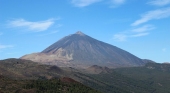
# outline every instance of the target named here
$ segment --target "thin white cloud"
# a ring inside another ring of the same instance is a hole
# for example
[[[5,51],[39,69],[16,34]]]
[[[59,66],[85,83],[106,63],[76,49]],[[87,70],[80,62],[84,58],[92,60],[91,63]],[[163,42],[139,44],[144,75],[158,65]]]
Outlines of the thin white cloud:
[[[15,46],[12,45],[4,45],[0,44],[0,49],[11,48]]]
[[[152,25],[144,25],[144,26],[132,29],[132,32],[140,32],[138,33],[149,31],[154,29],[156,28]]]
[[[121,34],[116,34],[113,36],[113,40],[115,41],[124,42],[122,41],[127,41],[128,38],[134,38],[141,37],[149,35],[149,32],[144,32],[142,33],[135,33]]]
[[[140,37],[145,36],[150,34],[148,33],[138,33],[130,36],[133,37]]]
[[[113,4],[111,6],[112,8],[117,7],[125,3],[127,1],[125,0],[111,0],[111,4]]]
[[[126,30],[126,32],[121,32],[117,34],[114,35],[113,38],[115,41],[127,41],[128,38],[134,38],[146,36],[150,34],[149,30],[150,31],[154,29],[156,28],[152,25],[145,25],[140,27],[139,27],[131,29],[132,30]]]
[[[133,23],[130,25],[135,26],[136,26],[147,22],[151,20],[165,18],[170,16],[170,7],[162,9],[161,9],[150,11],[145,14],[141,16],[141,19],[137,20]]]
[[[47,19],[49,20],[35,22],[27,21],[24,19],[17,19],[15,20],[9,21],[9,25],[12,27],[18,27],[25,28],[25,29],[37,32],[44,31],[48,29],[48,28],[54,24],[54,20],[56,19]]]
[[[152,1],[148,2],[148,4],[158,6],[164,6],[170,4],[170,0],[150,0]]]
[[[115,34],[113,37],[114,40],[117,41],[126,41],[127,37],[127,35],[123,34]]]
[[[165,48],[163,48],[162,51],[165,52],[168,50]]]
[[[88,6],[94,3],[96,3],[101,1],[103,0],[72,0],[71,3],[75,5],[77,7],[83,7]]]

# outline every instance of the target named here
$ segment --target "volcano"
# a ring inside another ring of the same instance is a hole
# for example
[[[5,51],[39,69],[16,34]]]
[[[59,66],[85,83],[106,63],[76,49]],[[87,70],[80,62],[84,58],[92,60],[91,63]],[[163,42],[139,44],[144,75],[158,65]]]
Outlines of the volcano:
[[[117,47],[106,43],[95,39],[79,31],[74,34],[69,35],[61,39],[45,49],[41,52],[37,53],[29,54],[22,57],[20,58],[23,59],[32,60],[32,61],[44,63],[44,64],[55,65],[62,67],[86,67],[94,65],[102,66],[106,66],[111,68],[120,67],[126,67],[141,66],[145,64],[141,59],[128,52]]]

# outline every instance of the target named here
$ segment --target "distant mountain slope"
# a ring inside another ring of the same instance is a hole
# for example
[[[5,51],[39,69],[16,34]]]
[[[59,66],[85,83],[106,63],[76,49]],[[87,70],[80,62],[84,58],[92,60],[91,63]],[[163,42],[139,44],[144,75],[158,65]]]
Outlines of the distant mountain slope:
[[[96,74],[103,73],[107,73],[112,72],[110,71],[112,70],[107,67],[103,67],[95,65],[92,66],[86,69],[87,73]]]
[[[153,61],[148,59],[142,59],[144,63],[157,63]]]
[[[119,91],[113,92],[116,88],[118,88],[117,90],[125,91],[122,93],[169,93],[170,91],[170,64],[162,64],[150,62],[145,65],[146,66],[138,67],[130,67],[111,69],[113,70],[108,73],[105,73],[86,75],[91,77],[87,79],[94,78],[92,79],[98,81],[98,85],[102,85],[103,83],[103,88],[100,90],[105,89],[105,90],[102,90],[106,93],[119,93]],[[83,77],[83,75],[80,75],[80,77]],[[108,91],[105,91],[106,89]],[[114,90],[113,89],[114,87]]]
[[[156,88],[150,85],[150,82],[143,80],[142,82],[142,80],[130,78],[125,75],[123,75],[119,73],[118,73],[112,69],[113,70],[108,73],[91,74],[76,73],[75,76],[80,79],[83,80],[82,83],[91,87],[101,91],[105,93],[159,93],[157,92],[155,92]],[[159,92],[161,93],[162,93],[164,92]],[[140,74],[139,72],[138,74]],[[162,89],[164,89],[163,87]]]
[[[40,62],[42,63],[55,65],[69,67],[85,67],[93,65],[106,66],[111,68],[118,67],[126,67],[137,66],[141,66],[145,64],[141,59],[121,49],[112,45],[97,40],[79,31],[79,32],[76,33],[65,37],[53,44],[41,52],[39,53],[35,53],[23,56],[21,59],[28,59],[36,62]]]
[[[170,90],[170,64],[166,64],[152,63],[148,63],[143,67],[135,67],[125,68],[121,68],[115,69],[116,72],[133,79],[138,80],[145,82],[147,82],[150,86],[150,87],[154,88],[154,89],[153,93],[168,93],[170,92],[169,88]]]

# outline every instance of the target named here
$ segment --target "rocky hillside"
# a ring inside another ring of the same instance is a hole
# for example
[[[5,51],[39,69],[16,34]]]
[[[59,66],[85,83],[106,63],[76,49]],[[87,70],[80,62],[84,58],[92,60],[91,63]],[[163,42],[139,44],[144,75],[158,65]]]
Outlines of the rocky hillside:
[[[58,78],[62,76],[64,72],[63,70],[56,66],[52,66],[40,64],[29,60],[19,59],[18,59],[10,58],[12,59],[0,60],[0,75],[2,75],[9,78],[16,79],[34,79],[45,78],[49,79],[54,77],[58,77]]]

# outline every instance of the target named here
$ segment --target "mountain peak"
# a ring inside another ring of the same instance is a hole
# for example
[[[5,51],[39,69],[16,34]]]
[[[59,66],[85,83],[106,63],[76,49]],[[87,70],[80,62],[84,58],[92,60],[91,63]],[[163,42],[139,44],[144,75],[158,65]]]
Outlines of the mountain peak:
[[[141,66],[143,66],[145,63],[139,58],[119,48],[114,46],[95,39],[85,34],[80,31],[79,31],[75,33],[68,36],[67,36],[51,45],[41,52],[28,55],[22,57],[22,59],[26,59],[30,60],[31,59],[36,62],[40,62],[48,64],[53,64],[58,66],[67,67],[84,67],[84,68],[88,66],[95,65],[102,66],[102,67],[106,66],[110,68],[119,67]],[[94,67],[99,68],[101,67],[94,66]]]
[[[86,35],[80,31],[78,31],[74,34],[77,34],[82,36]]]

